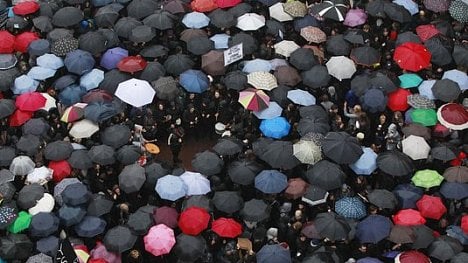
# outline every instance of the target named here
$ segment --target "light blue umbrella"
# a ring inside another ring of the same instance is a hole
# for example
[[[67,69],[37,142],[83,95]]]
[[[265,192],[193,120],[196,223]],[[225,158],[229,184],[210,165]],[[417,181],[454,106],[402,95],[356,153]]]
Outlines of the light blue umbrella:
[[[405,88],[411,88],[419,86],[423,80],[419,75],[412,73],[406,73],[404,74],[403,74],[398,77],[400,81],[400,87]]]
[[[214,41],[215,49],[225,49],[229,48],[228,43],[228,41],[230,37],[229,35],[222,33],[224,34],[217,34],[211,37],[210,40]]]
[[[54,76],[56,72],[56,70],[39,66],[36,66],[31,68],[27,75],[28,76],[36,80],[45,80]]]
[[[288,91],[287,98],[293,102],[294,103],[303,106],[308,106],[315,105],[316,103],[316,99],[313,95],[306,91],[298,89],[294,89],[296,90],[292,90]]]
[[[280,172],[276,170],[264,170],[258,174],[255,178],[255,187],[262,192],[268,194],[274,194],[282,192],[288,185],[287,176]]]
[[[457,83],[459,86],[461,90],[467,90],[468,88],[468,77],[467,73],[463,72],[455,69],[444,72],[442,79],[449,79]]]
[[[205,73],[199,70],[190,70],[192,69],[184,71],[180,76],[179,82],[181,86],[189,92],[192,93],[201,93],[207,90],[209,86],[210,81],[209,80]]]
[[[89,52],[78,49],[68,53],[65,58],[64,63],[66,67],[69,72],[77,74],[77,75],[81,75],[93,69],[95,64],[95,61],[93,57]]]
[[[53,54],[45,54],[37,58],[36,63],[37,65],[42,67],[56,70],[63,67],[64,65],[63,59]]]
[[[26,75],[22,75],[17,78],[16,78],[14,82],[14,86],[12,88],[13,93],[16,94],[21,94],[36,91],[37,88],[39,84],[39,82],[30,77]]]
[[[395,0],[392,2],[398,5],[402,6],[409,11],[410,14],[413,15],[417,14],[419,11],[418,4],[411,0]]]
[[[177,176],[171,175],[167,175],[158,179],[155,188],[156,191],[162,199],[173,201],[175,201],[185,196],[188,190],[187,186],[181,178]]]
[[[182,22],[186,27],[191,28],[197,28],[197,29],[205,27],[209,25],[210,19],[210,18],[203,13],[197,12],[193,12],[186,14],[182,20]]]
[[[283,117],[275,117],[277,118],[261,120],[260,128],[261,132],[267,137],[278,139],[279,139],[289,134],[290,128],[291,126],[287,120]]]
[[[376,160],[378,155],[370,148],[368,147],[363,147],[363,153],[358,160],[354,163],[349,165],[350,167],[356,174],[361,175],[369,175],[377,169],[377,164]]]
[[[366,207],[359,197],[346,197],[339,199],[335,204],[335,212],[340,215],[346,218],[352,219],[356,219],[358,220],[365,217],[366,215]]]
[[[255,112],[254,110],[253,114],[259,119],[272,119],[281,116],[282,110],[283,110],[276,102],[272,101],[270,101],[269,106],[263,110]]]
[[[432,91],[432,87],[436,82],[436,80],[426,80],[422,82],[418,87],[419,94],[420,94],[432,100],[435,100],[435,98]]]
[[[100,83],[104,80],[104,72],[98,69],[94,69],[89,72],[84,74],[80,79],[80,86],[84,88],[88,91],[92,89],[94,89],[98,87]]]
[[[271,61],[260,59],[253,59],[255,60],[246,61],[243,67],[242,71],[246,73],[250,73],[254,72],[263,71],[268,72],[272,70],[272,66],[270,62]]]
[[[279,244],[275,244],[273,245],[265,245],[260,249],[256,255],[256,259],[258,263],[290,263],[292,262],[290,250],[285,248]]]
[[[62,90],[59,94],[59,102],[66,106],[70,106],[81,101],[82,96],[86,94],[86,89],[81,87],[78,84],[74,84],[69,86]]]

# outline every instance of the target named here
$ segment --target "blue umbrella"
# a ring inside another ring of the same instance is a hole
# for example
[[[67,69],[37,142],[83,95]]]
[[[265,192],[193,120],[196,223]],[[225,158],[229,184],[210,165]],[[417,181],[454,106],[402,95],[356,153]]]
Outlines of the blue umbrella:
[[[422,82],[418,87],[419,94],[424,96],[428,98],[428,99],[435,100],[435,98],[432,91],[432,86],[435,84],[436,80],[426,80]]]
[[[68,53],[65,58],[64,63],[66,67],[69,72],[74,73],[78,75],[81,75],[93,69],[95,62],[94,58],[93,58],[91,53],[78,49]]]
[[[313,95],[306,91],[298,89],[294,90],[292,90],[288,91],[287,98],[293,102],[293,103],[298,104],[302,106],[308,106],[315,105],[316,101],[316,99]]]
[[[468,184],[464,183],[446,182],[444,183],[443,183],[440,189],[440,193],[446,198],[451,199],[460,200],[465,198],[468,197]]]
[[[356,237],[363,243],[373,243],[375,244],[388,237],[390,233],[392,227],[392,223],[389,218],[379,215],[370,215],[357,224],[356,231]]]
[[[56,72],[56,70],[43,67],[39,66],[36,66],[31,68],[27,75],[28,76],[36,80],[45,80],[54,76]]]
[[[53,213],[49,213],[41,212],[37,214],[33,216],[32,216],[29,228],[30,234],[31,236],[38,237],[46,237],[52,234],[58,230],[59,224],[59,220]]]
[[[105,229],[107,224],[106,221],[98,217],[90,216],[86,216],[79,224],[75,225],[74,229],[78,236],[83,237],[87,237],[91,238],[104,232]]]
[[[158,179],[155,188],[156,191],[162,199],[173,201],[175,201],[185,196],[188,190],[187,186],[181,178],[177,176],[171,175],[167,175]]]
[[[86,89],[81,87],[78,84],[74,84],[69,86],[62,90],[59,94],[59,102],[66,106],[70,106],[81,101],[82,96],[86,94]]]
[[[100,7],[108,5],[114,2],[113,0],[92,0],[91,2],[93,6],[98,7]]]
[[[37,65],[42,67],[56,70],[63,67],[64,65],[63,59],[53,54],[45,54],[37,58],[36,63]]]
[[[301,18],[294,19],[294,30],[298,32],[300,32],[302,28],[309,26],[318,27],[320,27],[320,23],[318,22],[316,18],[310,15],[307,15]]]
[[[271,64],[268,60],[258,59],[253,59],[255,60],[246,61],[244,64],[242,71],[246,73],[250,73],[254,72],[263,71],[268,72],[272,70],[272,68]]]
[[[356,261],[358,262],[355,263],[383,263],[382,261],[376,258],[370,257],[364,257],[366,258],[362,258]]]
[[[373,88],[372,89],[368,89],[365,93],[361,98],[361,102],[364,109],[372,113],[375,113],[384,111],[386,107],[387,103],[387,98],[384,93],[381,89]]]
[[[287,186],[288,184],[287,180],[287,176],[280,172],[276,170],[264,170],[258,174],[255,178],[255,187],[259,190],[264,193],[270,194],[274,194],[282,192]]]
[[[55,236],[48,236],[50,237],[43,238],[37,241],[36,244],[36,249],[40,252],[50,256],[55,256],[59,246],[59,238]]]
[[[290,263],[292,262],[291,258],[290,251],[279,244],[276,244],[272,245],[265,245],[260,249],[256,255],[257,263]]]
[[[104,72],[98,69],[94,69],[89,72],[84,74],[80,79],[80,86],[84,88],[88,91],[92,89],[94,89],[98,87],[100,83],[104,80]]]
[[[350,167],[356,174],[361,175],[369,175],[373,173],[377,168],[377,164],[376,160],[378,155],[370,148],[368,147],[364,147],[363,149],[363,153],[358,160],[354,163],[349,165]]]
[[[51,45],[49,41],[44,39],[39,39],[31,42],[28,48],[28,53],[31,55],[36,56],[40,56],[50,52],[50,45]]]
[[[353,219],[360,219],[366,216],[366,207],[359,197],[346,197],[339,199],[335,204],[335,212],[340,215],[346,218]]]
[[[449,225],[451,226],[448,226],[446,231],[448,236],[452,237],[459,240],[461,244],[466,245],[468,245],[468,234],[465,234],[460,226],[453,225]]]
[[[77,224],[83,219],[86,214],[86,209],[85,211],[82,207],[76,206],[78,207],[64,205],[58,210],[57,214],[60,220],[61,224],[67,227]]]
[[[412,208],[416,208],[416,202],[421,198],[423,194],[423,190],[411,184],[399,184],[394,188],[393,192],[398,201],[401,208],[404,209]]]
[[[192,12],[187,14],[183,17],[182,22],[186,27],[191,28],[202,28],[208,26],[210,19],[209,17],[202,13],[196,12]]]
[[[128,51],[125,49],[119,47],[115,47],[117,48],[108,49],[102,56],[100,63],[101,67],[105,68],[105,69],[109,70],[117,68],[117,64],[124,58],[128,56]]]
[[[419,11],[418,4],[411,0],[395,0],[392,2],[398,5],[402,6],[407,10],[408,10],[411,15],[414,15],[418,13]]]
[[[275,117],[277,118],[261,120],[260,128],[261,132],[267,137],[278,139],[288,135],[290,130],[291,126],[287,120],[283,117]]]
[[[254,110],[253,114],[259,119],[272,119],[281,116],[282,110],[283,110],[276,102],[270,101],[269,106],[263,110],[256,112]]]
[[[12,88],[13,93],[16,94],[21,94],[36,91],[37,88],[39,84],[39,82],[30,77],[26,75],[22,75],[15,79],[14,84]]]
[[[201,93],[207,90],[209,86],[210,81],[209,80],[205,73],[199,70],[190,70],[192,69],[184,71],[180,76],[179,82],[181,86],[189,92],[192,93]]]
[[[94,102],[87,105],[84,110],[84,115],[86,119],[99,123],[109,119],[118,114],[118,112],[115,107],[114,104],[110,103],[102,102]]]
[[[214,43],[215,49],[225,49],[229,48],[228,43],[228,41],[230,37],[229,35],[222,33],[224,34],[216,34],[210,38]]]

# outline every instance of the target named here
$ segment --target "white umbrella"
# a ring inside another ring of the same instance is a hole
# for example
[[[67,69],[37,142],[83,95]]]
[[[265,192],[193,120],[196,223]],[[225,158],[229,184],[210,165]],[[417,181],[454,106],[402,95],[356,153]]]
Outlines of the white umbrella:
[[[261,15],[259,15],[255,13],[247,13],[237,18],[237,23],[236,27],[244,31],[253,31],[257,30],[265,25],[265,17]]]
[[[99,126],[90,120],[84,119],[77,122],[75,122],[69,132],[69,134],[73,137],[77,139],[84,138],[88,138],[90,137],[99,130]]]
[[[206,177],[199,173],[192,172],[188,171],[187,171],[180,175],[181,180],[187,185],[187,195],[204,195],[211,191],[210,182]]]
[[[28,174],[33,171],[35,167],[35,163],[32,161],[30,157],[26,156],[16,156],[12,161],[10,165],[10,170],[13,174],[22,176]]]
[[[294,90],[292,90],[288,91],[287,96],[287,98],[293,102],[293,103],[298,104],[304,106],[308,106],[315,105],[316,103],[316,99],[313,95],[306,91],[298,89]]]
[[[288,60],[277,58],[276,58],[269,60],[269,61],[272,70],[276,70],[277,67],[283,66],[287,66],[290,64],[286,61]]]
[[[341,80],[345,79],[349,79],[353,76],[356,71],[356,67],[354,63],[351,59],[344,56],[335,56],[330,58],[328,62],[327,61],[326,66],[330,75],[341,81]]]
[[[290,15],[284,11],[283,4],[284,3],[279,2],[269,7],[269,9],[270,17],[280,22],[292,21],[294,18]]]
[[[48,193],[44,193],[43,197],[37,201],[36,205],[28,210],[28,213],[32,215],[33,216],[41,212],[49,213],[52,212],[53,209],[55,205],[55,201],[53,196]]]
[[[48,111],[52,108],[56,108],[56,99],[51,96],[47,93],[41,93],[46,99],[46,101],[45,106],[40,109]]]
[[[283,110],[279,105],[279,104],[271,100],[267,108],[260,111],[254,111],[253,114],[259,119],[272,119],[281,116],[281,114]]]
[[[297,159],[303,163],[308,164],[314,164],[322,159],[321,149],[320,146],[316,145],[313,141],[299,140],[298,142],[293,145],[293,154]]]
[[[38,168],[34,168],[32,172],[28,173],[27,177],[25,182],[31,184],[36,183],[42,185],[46,184],[50,179],[52,179],[53,170],[48,168],[44,166],[42,166]]]
[[[248,83],[258,89],[267,90],[271,90],[277,87],[278,87],[277,81],[275,76],[272,74],[268,72],[262,71],[256,71],[258,72],[254,72],[247,75]]]
[[[300,48],[299,44],[298,46],[294,41],[286,40],[284,40],[274,45],[275,51],[275,53],[281,55],[285,57],[289,57],[291,53]]]
[[[412,135],[410,135],[402,141],[402,151],[413,160],[427,159],[429,155],[431,148],[428,143],[427,143],[423,137]]]
[[[118,85],[115,95],[123,101],[135,107],[141,107],[148,104],[152,102],[156,92],[152,87],[147,81],[133,78],[132,79],[122,82]]]

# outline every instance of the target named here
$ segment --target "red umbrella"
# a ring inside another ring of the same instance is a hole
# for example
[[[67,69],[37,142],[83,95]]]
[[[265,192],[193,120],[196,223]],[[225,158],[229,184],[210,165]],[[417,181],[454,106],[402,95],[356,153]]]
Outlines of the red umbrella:
[[[426,218],[434,219],[439,220],[442,216],[444,214],[448,211],[447,210],[440,197],[431,196],[427,195],[423,195],[421,199],[416,202],[416,205],[422,216]]]
[[[5,30],[1,30],[0,33],[0,40],[1,38],[0,45],[0,54],[9,54],[14,52],[15,36],[13,35],[9,32]]]
[[[193,235],[197,235],[207,228],[210,220],[210,215],[205,209],[198,207],[193,206],[188,208],[183,212],[181,213],[178,224],[180,229],[184,234]]]
[[[47,100],[41,93],[37,92],[28,92],[30,93],[26,93],[19,95],[16,99],[15,104],[17,108],[23,111],[36,111],[40,109],[45,106]]]
[[[173,228],[177,227],[177,222],[179,214],[178,213],[176,209],[171,207],[166,206],[162,206],[154,210],[153,214],[153,218],[155,222],[155,224],[164,224],[171,228]]]
[[[108,92],[105,90],[99,89],[95,89],[90,91],[82,97],[82,101],[85,103],[100,102],[110,102],[113,100],[113,96]]]
[[[220,218],[212,222],[212,230],[221,237],[230,238],[235,238],[239,236],[242,232],[242,228],[241,224],[230,218]]]
[[[194,11],[201,12],[210,12],[218,8],[217,3],[216,5],[215,0],[193,0],[190,5],[191,5],[191,9]]]
[[[226,8],[233,7],[237,5],[243,1],[241,0],[216,0],[215,2],[218,7],[221,8]]]
[[[408,226],[420,225],[425,224],[426,220],[424,219],[419,211],[412,209],[404,209],[402,210],[401,210],[393,216],[393,220],[395,224],[399,225]]]
[[[448,136],[450,134],[450,130],[446,127],[443,125],[439,123],[438,123],[433,127],[433,131],[432,131],[434,136],[440,137],[442,138]]]
[[[35,112],[28,111],[24,111],[17,109],[9,118],[9,120],[10,126],[15,127],[21,126],[22,125],[26,122],[31,119],[34,113]]]
[[[303,196],[305,192],[306,192],[309,184],[302,179],[300,178],[293,178],[288,180],[288,186],[285,191],[285,194],[286,198],[293,199],[297,199]]]
[[[37,2],[31,1],[24,1],[26,2],[21,2],[17,4],[13,7],[13,12],[17,15],[25,16],[26,15],[34,13],[39,10],[40,6]]]
[[[61,160],[63,161],[50,161],[49,164],[49,168],[53,170],[53,179],[55,183],[59,183],[61,181],[65,178],[69,176],[71,172],[71,167],[67,161],[65,160]]]
[[[120,71],[127,72],[132,74],[139,71],[143,70],[147,65],[147,61],[140,56],[130,56],[123,58],[117,65],[117,66]]]
[[[464,215],[462,218],[461,223],[461,227],[464,233],[467,234],[468,234],[468,215]]]
[[[15,43],[15,50],[20,52],[22,53],[26,53],[31,42],[32,42],[39,39],[39,36],[34,32],[24,32],[16,36]]]
[[[455,103],[448,103],[443,105],[438,109],[437,113],[437,117],[440,123],[446,127],[450,129],[457,130],[461,130],[468,129],[468,112],[462,105]]]
[[[412,251],[406,251],[402,253],[399,254],[395,259],[395,263],[431,263],[430,259],[424,254],[420,252],[415,250],[410,250]]]
[[[394,54],[393,58],[398,65],[402,69],[411,71],[416,72],[421,70],[429,66],[431,58],[431,53],[423,45],[411,42],[406,42],[396,48]]]
[[[406,111],[409,107],[409,105],[407,101],[407,97],[412,94],[411,92],[407,90],[402,88],[398,88],[397,90],[388,94],[388,99],[387,106],[393,111]]]
[[[424,42],[433,37],[441,33],[436,27],[435,25],[429,24],[424,24],[426,25],[421,25],[417,27],[416,28],[416,32],[417,34],[423,42]]]

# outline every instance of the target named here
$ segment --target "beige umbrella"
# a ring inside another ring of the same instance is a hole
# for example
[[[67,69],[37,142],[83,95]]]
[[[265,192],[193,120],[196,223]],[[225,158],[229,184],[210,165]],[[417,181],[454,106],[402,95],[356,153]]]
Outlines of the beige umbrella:
[[[320,146],[316,145],[313,141],[299,140],[298,142],[293,145],[293,154],[297,159],[303,163],[308,164],[314,164],[322,159],[321,149]]]
[[[285,3],[283,5],[284,12],[294,17],[303,17],[308,14],[307,6],[303,3],[299,1],[295,0],[291,1],[288,1]]]
[[[300,32],[300,34],[303,38],[309,42],[316,43],[321,43],[326,41],[327,40],[327,36],[326,35],[320,28],[311,26],[307,26],[303,28],[302,28]]]
[[[294,18],[290,15],[284,11],[283,4],[284,3],[279,2],[269,7],[269,9],[270,17],[280,22],[292,21]]]
[[[254,72],[247,75],[248,83],[258,89],[267,90],[269,91],[272,90],[278,86],[277,81],[274,75],[268,72],[262,71],[256,71],[258,72]]]
[[[86,119],[84,119],[77,122],[75,122],[69,132],[69,134],[73,137],[77,139],[85,138],[89,138],[90,137],[99,130],[99,129],[98,125],[91,121]]]
[[[326,64],[327,69],[330,75],[334,77],[340,81],[344,79],[349,79],[353,76],[356,71],[356,67],[353,61],[347,57],[343,56],[335,56],[330,58],[328,62]]]
[[[301,47],[294,42],[295,41],[288,40],[284,40],[274,45],[275,51],[275,53],[281,55],[285,57],[289,57],[291,53],[300,48]]]
[[[402,152],[414,160],[427,159],[429,155],[431,148],[424,138],[419,136],[411,135],[403,140],[402,141]]]
[[[237,18],[237,22],[236,27],[244,31],[253,31],[257,30],[265,25],[265,17],[261,15],[254,13],[247,13]]]

